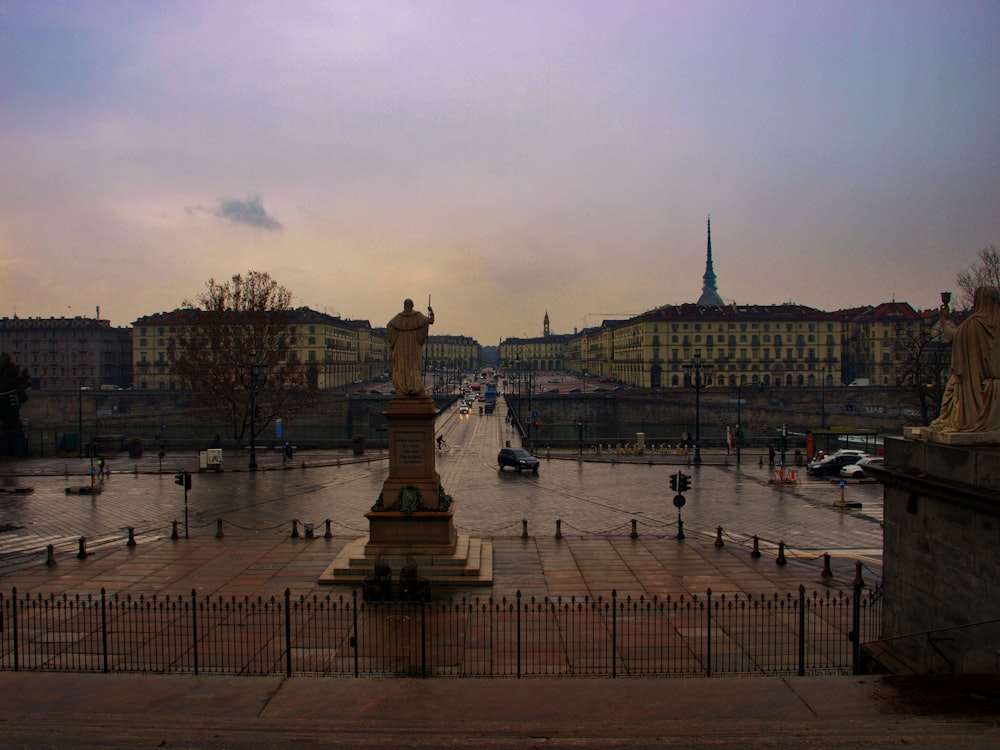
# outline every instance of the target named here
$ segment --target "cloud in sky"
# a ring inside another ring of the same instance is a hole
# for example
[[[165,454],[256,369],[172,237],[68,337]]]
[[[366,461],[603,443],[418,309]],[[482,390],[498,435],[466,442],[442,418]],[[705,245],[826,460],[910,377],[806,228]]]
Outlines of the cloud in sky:
[[[233,199],[222,199],[216,207],[209,209],[210,213],[218,217],[223,218],[234,224],[239,224],[270,231],[278,231],[283,229],[282,224],[268,214],[262,203],[260,196],[248,196],[245,200]]]
[[[0,314],[47,315],[96,307],[119,326],[195,297],[206,280],[261,269],[294,292],[295,303],[384,324],[408,297],[434,296],[437,333],[467,334],[491,345],[504,336],[539,335],[546,310],[557,333],[599,322],[604,313],[638,313],[658,305],[697,301],[704,271],[706,216],[711,213],[715,269],[722,298],[756,305],[794,301],[827,310],[899,299],[930,308],[981,247],[997,243],[1000,232],[1000,44],[1000,4],[965,1],[759,2],[562,1],[489,3],[454,0],[259,4],[249,13],[230,0],[137,3],[109,0],[77,3],[0,2],[0,252]]]

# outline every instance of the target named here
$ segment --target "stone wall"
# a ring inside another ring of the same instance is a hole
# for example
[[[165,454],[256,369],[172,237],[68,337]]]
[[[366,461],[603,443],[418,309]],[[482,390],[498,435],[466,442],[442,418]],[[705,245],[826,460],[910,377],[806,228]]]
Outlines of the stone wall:
[[[33,392],[20,414],[26,420],[33,454],[50,455],[66,435],[82,432],[84,444],[96,435],[142,438],[148,449],[159,432],[169,445],[196,447],[207,445],[219,434],[226,448],[232,444],[232,428],[201,406],[192,394],[179,391],[131,391]],[[825,404],[826,426],[877,430],[881,434],[900,434],[903,426],[920,424],[904,390],[872,387],[790,388],[765,390],[743,388],[738,402],[738,389],[711,387],[700,392],[703,446],[724,445],[727,426],[735,427],[738,415],[747,434],[744,446],[763,446],[773,439],[783,423],[797,436],[789,447],[804,447],[803,433],[821,426]],[[539,440],[554,446],[579,439],[581,424],[587,443],[633,441],[637,432],[645,432],[647,442],[678,442],[683,432],[695,433],[695,392],[691,389],[665,389],[661,391],[631,389],[582,394],[535,394],[530,401],[526,395],[508,394],[506,398],[513,408],[519,404],[525,424],[533,411],[539,414]],[[282,416],[284,433],[297,444],[323,446],[349,441],[353,434],[364,433],[370,442],[379,438],[390,396],[331,391],[322,393],[318,405],[307,412]],[[277,440],[274,429],[269,427],[258,440]],[[448,406],[450,399],[436,399],[439,409]]]
[[[884,521],[884,572],[883,632],[885,660],[893,667],[931,673],[1000,673],[1000,608],[1000,447],[956,447],[899,438],[886,440],[886,467],[878,473],[885,486]]]
[[[870,430],[883,434],[901,434],[903,426],[920,424],[919,417],[908,402],[909,392],[899,389],[872,387],[798,388],[758,390],[744,387],[738,397],[737,388],[704,388],[700,395],[701,433],[703,446],[722,446],[726,441],[726,427],[734,428],[739,420],[746,434],[744,445],[765,445],[774,439],[784,424],[794,436],[790,444],[804,448],[806,431],[817,431],[824,422],[828,428]],[[525,428],[530,424],[540,445],[578,441],[581,430],[586,444],[634,440],[637,432],[645,433],[647,442],[678,442],[684,432],[695,434],[696,416],[695,392],[691,389],[634,390],[620,392],[534,395],[529,401],[526,395],[510,394],[505,396],[513,411],[519,411]]]

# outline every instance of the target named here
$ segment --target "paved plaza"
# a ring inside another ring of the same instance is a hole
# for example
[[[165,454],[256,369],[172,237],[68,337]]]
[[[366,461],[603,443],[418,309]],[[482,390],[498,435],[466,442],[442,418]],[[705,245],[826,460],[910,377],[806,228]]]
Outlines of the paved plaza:
[[[867,585],[881,578],[881,488],[875,484],[851,483],[842,492],[861,509],[842,506],[839,483],[802,477],[796,483],[775,485],[763,456],[745,451],[738,466],[734,455],[705,450],[700,467],[675,454],[637,457],[538,449],[542,464],[538,475],[496,469],[496,452],[506,441],[518,442],[502,415],[461,416],[453,409],[440,415],[438,431],[449,444],[436,458],[444,487],[453,497],[458,532],[494,540],[494,586],[447,592],[459,596],[608,596],[613,589],[621,596],[742,593],[756,595],[820,587],[850,588],[859,561]],[[140,593],[276,594],[290,587],[295,595],[319,591],[318,577],[345,544],[368,533],[364,513],[375,503],[388,469],[387,455],[375,450],[360,458],[344,453],[302,451],[286,462],[278,451],[258,451],[259,471],[246,471],[246,456],[225,456],[225,472],[198,472],[197,454],[108,459],[111,477],[96,481],[100,494],[66,494],[91,484],[89,459],[77,457],[7,461],[0,467],[0,521],[9,529],[0,536],[0,582],[43,592],[110,590]],[[680,469],[693,477],[682,513],[684,540],[678,540],[678,517],[668,476]],[[174,483],[174,473],[183,470],[193,471],[186,530],[183,488]],[[829,554],[833,578],[822,578],[824,554]],[[53,545],[57,565],[46,565],[46,546]],[[788,565],[776,565],[779,543],[783,543]],[[89,556],[78,559],[81,536]],[[755,535],[761,557],[751,557]],[[171,540],[174,520],[181,539]],[[135,546],[126,546],[131,528]]]
[[[0,671],[0,746],[32,748],[205,747],[607,747],[916,747],[995,747],[1000,690],[994,678],[802,678],[432,680],[15,673]],[[859,563],[868,587],[881,579],[881,488],[851,483],[843,491],[861,509],[842,507],[840,485],[815,479],[775,486],[757,454],[736,457],[706,450],[702,466],[687,466],[684,456],[624,457],[541,450],[539,475],[496,470],[495,453],[513,435],[500,414],[464,417],[447,410],[437,424],[451,447],[437,454],[443,485],[454,497],[458,532],[494,540],[494,586],[440,593],[456,596],[604,596],[754,593],[850,589]],[[344,545],[367,532],[363,513],[375,502],[389,463],[377,450],[359,458],[343,453],[301,451],[285,464],[279,452],[259,452],[259,472],[246,471],[246,456],[226,456],[224,473],[199,472],[195,454],[110,459],[111,473],[94,496],[73,493],[91,484],[89,459],[50,458],[0,463],[0,588],[3,592],[180,594],[232,597],[336,592],[339,587],[319,586],[317,578]],[[693,476],[683,511],[684,539],[678,539],[678,517],[667,478],[679,469]],[[184,490],[173,482],[178,470],[194,471],[184,528]],[[833,578],[822,577],[823,555],[830,554]],[[777,565],[778,543],[784,542],[787,565]],[[53,545],[55,565],[47,564],[46,546]],[[762,555],[751,557],[755,534]],[[82,536],[89,555],[78,557]],[[180,539],[170,538],[176,520]]]

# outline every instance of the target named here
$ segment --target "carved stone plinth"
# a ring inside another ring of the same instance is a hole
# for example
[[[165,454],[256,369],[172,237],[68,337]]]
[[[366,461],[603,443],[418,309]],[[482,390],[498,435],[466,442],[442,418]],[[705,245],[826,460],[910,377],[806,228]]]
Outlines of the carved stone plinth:
[[[416,564],[419,575],[435,583],[474,585],[492,585],[492,542],[460,535],[455,530],[452,498],[443,490],[435,465],[435,422],[437,410],[430,396],[393,398],[386,412],[389,448],[389,472],[375,505],[365,515],[369,525],[369,534],[348,544],[320,577],[319,583],[358,583],[371,576],[376,561],[389,565],[394,576],[406,564]]]

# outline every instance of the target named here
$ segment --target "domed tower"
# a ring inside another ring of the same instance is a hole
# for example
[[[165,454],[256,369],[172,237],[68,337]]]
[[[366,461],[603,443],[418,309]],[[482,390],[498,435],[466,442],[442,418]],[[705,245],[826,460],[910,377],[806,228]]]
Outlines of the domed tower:
[[[703,291],[697,303],[698,306],[712,306],[725,304],[721,297],[718,293],[716,285],[716,276],[713,268],[711,234],[711,224],[709,215],[708,222],[707,256],[706,271],[703,277]]]

